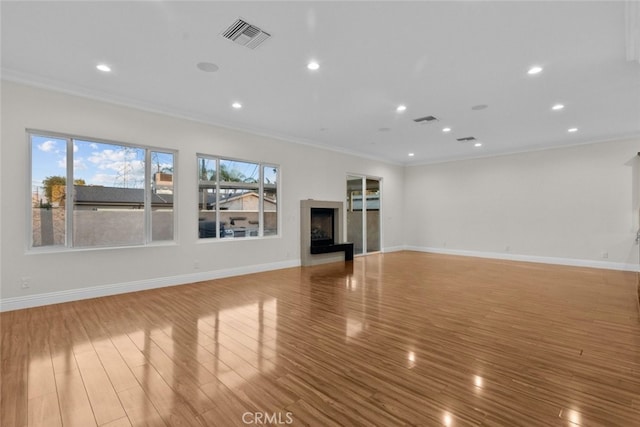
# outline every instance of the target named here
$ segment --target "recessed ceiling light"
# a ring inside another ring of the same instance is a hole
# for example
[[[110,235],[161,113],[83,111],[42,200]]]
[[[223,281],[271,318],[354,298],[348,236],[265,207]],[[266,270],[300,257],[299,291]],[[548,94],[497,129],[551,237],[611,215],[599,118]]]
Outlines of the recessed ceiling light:
[[[236,109],[240,109],[242,108],[242,104],[238,102],[234,102],[232,105],[233,108]]]
[[[474,147],[481,147],[483,144],[479,142],[476,142],[474,145]]]
[[[408,108],[404,105],[399,105],[396,110],[398,112],[403,112]]]
[[[562,110],[564,107],[564,105],[562,104],[556,104],[552,106],[552,110]]]
[[[442,129],[443,130],[441,131],[446,133],[451,131],[451,128],[450,127],[446,127]]]
[[[196,65],[199,70],[206,72],[216,72],[219,70],[219,66],[213,63],[205,62],[201,62]]]
[[[412,153],[408,153],[409,158],[410,157],[412,157],[416,154]]]
[[[111,69],[108,65],[104,64],[100,64],[96,66],[97,69],[103,72],[110,72],[111,70]]]
[[[315,62],[316,61],[312,61],[307,64],[307,68],[310,70],[318,70],[319,68],[319,63]]]
[[[572,128],[569,128],[567,131],[571,133],[577,132],[578,130],[578,128],[574,128],[576,127]]]
[[[541,72],[543,69],[542,67],[538,66],[534,66],[530,68],[527,73],[531,75],[537,74]]]

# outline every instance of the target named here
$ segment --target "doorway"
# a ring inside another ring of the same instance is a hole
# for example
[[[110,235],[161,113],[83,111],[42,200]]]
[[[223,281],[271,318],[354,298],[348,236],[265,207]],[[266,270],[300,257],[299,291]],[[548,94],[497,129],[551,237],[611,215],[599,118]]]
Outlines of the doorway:
[[[381,179],[372,177],[353,175],[348,175],[346,179],[346,195],[347,241],[354,243],[354,255],[361,255],[381,251],[381,218],[380,214],[381,204]]]

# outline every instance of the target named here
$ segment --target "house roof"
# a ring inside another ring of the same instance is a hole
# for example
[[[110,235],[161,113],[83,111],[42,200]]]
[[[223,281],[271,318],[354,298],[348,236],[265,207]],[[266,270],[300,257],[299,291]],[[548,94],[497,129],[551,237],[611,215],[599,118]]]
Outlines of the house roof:
[[[258,198],[258,194],[252,191],[253,192],[247,192],[240,194],[231,194],[220,198],[220,202],[223,203],[227,203],[236,200],[248,197]],[[265,197],[264,200],[273,203],[276,201],[268,197]]]
[[[224,205],[232,202],[235,200],[241,199],[247,197],[258,197],[258,194],[254,191],[237,194],[221,194],[219,201],[222,209],[225,209]],[[206,201],[207,205],[212,207],[216,205],[216,198],[214,193],[206,193]],[[277,204],[275,200],[265,196],[264,200],[273,204]],[[202,200],[202,196],[200,196],[200,203]]]
[[[144,205],[144,190],[135,188],[124,188],[112,187],[92,186],[74,185],[75,195],[74,199],[76,204],[87,205]],[[173,195],[167,194],[152,194],[152,204],[157,205],[173,205]]]

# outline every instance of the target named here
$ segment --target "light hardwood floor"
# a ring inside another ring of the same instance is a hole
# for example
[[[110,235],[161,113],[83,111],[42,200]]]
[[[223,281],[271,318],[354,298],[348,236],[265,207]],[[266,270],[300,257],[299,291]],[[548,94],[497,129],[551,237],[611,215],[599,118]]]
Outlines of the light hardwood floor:
[[[437,425],[548,426],[640,426],[640,340],[635,273],[457,257],[410,252],[358,257],[353,263],[289,269],[0,314],[2,350],[1,426],[55,426],[204,425],[209,426],[258,425],[267,420],[271,425],[354,426]]]

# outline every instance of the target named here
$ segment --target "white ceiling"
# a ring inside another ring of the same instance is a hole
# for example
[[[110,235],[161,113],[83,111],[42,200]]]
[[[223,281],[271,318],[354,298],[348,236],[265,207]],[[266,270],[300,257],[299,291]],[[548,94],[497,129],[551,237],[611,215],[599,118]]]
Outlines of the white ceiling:
[[[412,164],[523,151],[640,135],[640,62],[626,59],[629,42],[639,43],[637,5],[622,1],[582,2],[567,1],[381,2],[239,2],[162,2],[59,2],[1,1],[2,78],[33,84],[301,142],[324,146],[399,163]],[[254,51],[231,42],[219,34],[240,16],[273,36]],[[195,67],[200,61],[218,64],[219,71],[209,74]],[[455,139],[475,135],[484,145],[479,148]],[[429,114],[439,121],[420,125],[412,120]],[[113,71],[105,75],[94,67],[101,62],[111,65]],[[311,72],[305,66],[310,59],[318,60],[321,69]],[[544,67],[538,75],[526,74],[532,64]],[[550,110],[556,102],[566,105],[562,111]],[[477,112],[470,107],[484,103],[489,107]],[[244,105],[239,111],[230,107],[236,100]],[[400,103],[408,107],[402,114],[395,111]],[[441,132],[445,125],[453,129],[449,134]]]

